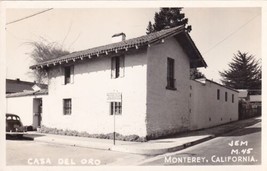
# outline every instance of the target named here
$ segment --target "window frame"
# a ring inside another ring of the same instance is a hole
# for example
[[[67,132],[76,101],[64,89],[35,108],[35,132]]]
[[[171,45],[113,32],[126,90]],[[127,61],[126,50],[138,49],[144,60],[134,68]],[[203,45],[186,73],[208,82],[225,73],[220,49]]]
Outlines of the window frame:
[[[175,76],[175,60],[172,58],[168,57],[167,60],[167,82],[166,89],[172,90],[176,90],[176,88],[175,81],[176,83]]]
[[[234,103],[234,94],[232,94],[232,103]]]
[[[63,115],[71,115],[72,113],[72,99],[70,98],[65,98],[67,99],[63,99]]]
[[[115,115],[113,114],[118,115],[122,115],[122,102],[121,102],[114,101],[110,102],[110,115]]]
[[[229,101],[228,100],[228,94],[229,93],[225,92],[225,102]]]
[[[63,73],[64,77],[63,82],[64,85],[71,84],[74,82],[74,65],[66,65],[68,66],[64,66],[63,69]]]
[[[66,84],[70,84],[71,74],[71,67],[69,66],[65,66],[64,69],[64,82],[65,86]]]
[[[123,55],[119,55],[121,56],[115,56],[111,57],[111,77],[112,79],[116,79],[119,78],[124,77],[124,73],[125,65],[124,66],[125,60],[125,56]]]
[[[220,100],[220,89],[217,89],[217,100]]]

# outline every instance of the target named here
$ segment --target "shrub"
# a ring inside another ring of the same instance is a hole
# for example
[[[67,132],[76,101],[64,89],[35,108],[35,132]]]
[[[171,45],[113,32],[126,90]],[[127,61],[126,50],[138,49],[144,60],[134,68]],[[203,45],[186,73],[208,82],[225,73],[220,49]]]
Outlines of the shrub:
[[[71,130],[67,129],[66,130],[54,128],[50,128],[43,125],[42,125],[38,132],[43,133],[54,134],[61,135],[74,136],[85,137],[92,138],[109,139],[113,139],[114,137],[114,133],[102,134],[89,134],[89,133],[85,131],[79,132],[75,130]],[[117,133],[115,134],[116,140],[127,141],[145,142],[147,141],[147,138],[143,137],[139,137],[138,135],[129,135],[125,136],[121,134]]]
[[[125,136],[124,140],[125,138],[125,141],[134,141],[138,140],[139,136],[137,135],[128,135],[130,136]]]
[[[88,133],[84,131],[81,132],[77,135],[80,137],[89,137],[89,133]]]

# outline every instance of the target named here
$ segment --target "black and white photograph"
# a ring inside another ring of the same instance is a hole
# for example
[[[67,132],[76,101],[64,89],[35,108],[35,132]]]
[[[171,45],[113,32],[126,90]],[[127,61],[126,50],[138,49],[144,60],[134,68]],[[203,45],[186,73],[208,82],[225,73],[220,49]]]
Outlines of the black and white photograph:
[[[46,4],[45,6],[16,4],[15,5],[1,4],[5,18],[2,28],[4,47],[4,73],[1,73],[5,83],[5,99],[3,116],[6,120],[4,137],[5,167],[20,166],[29,166],[33,168],[56,166],[79,166],[92,168],[106,166],[166,166],[172,166],[174,170],[184,166],[211,166],[215,167],[234,166],[253,166],[263,171],[262,110],[263,28],[263,7],[259,5],[235,5],[189,6],[176,0],[176,3],[145,4],[141,2],[137,5],[132,2],[125,6],[117,5],[110,3],[97,5],[73,6]]]

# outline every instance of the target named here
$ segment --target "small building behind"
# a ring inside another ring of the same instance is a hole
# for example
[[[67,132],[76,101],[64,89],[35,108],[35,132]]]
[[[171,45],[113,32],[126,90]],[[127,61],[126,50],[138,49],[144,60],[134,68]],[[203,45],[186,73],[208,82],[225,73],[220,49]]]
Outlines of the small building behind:
[[[261,90],[252,90],[246,89],[244,90],[238,90],[239,92],[239,119],[245,119],[257,116],[260,116],[262,113],[262,99]]]
[[[39,89],[46,89],[48,88],[47,84],[40,84],[35,82],[23,81],[18,78],[14,80],[12,79],[6,79],[6,94],[22,92],[27,91],[33,91]]]
[[[48,93],[47,86],[46,84],[37,84],[34,82],[30,82],[22,81],[18,80],[20,79],[14,80],[7,79],[6,90],[6,113],[16,114],[16,115],[20,116],[21,119],[23,123],[23,125],[28,126],[32,126],[34,129],[41,126],[42,114],[42,110],[43,112],[42,106],[43,100],[47,97]]]

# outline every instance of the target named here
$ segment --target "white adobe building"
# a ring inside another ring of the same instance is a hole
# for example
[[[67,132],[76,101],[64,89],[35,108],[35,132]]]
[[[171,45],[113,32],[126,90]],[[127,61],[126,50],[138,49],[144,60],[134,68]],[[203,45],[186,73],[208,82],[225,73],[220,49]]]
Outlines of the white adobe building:
[[[47,69],[49,77],[48,94],[43,101],[42,125],[49,127],[55,127],[61,129],[67,129],[81,131],[85,131],[91,134],[113,133],[115,125],[115,132],[125,135],[135,134],[142,137],[155,138],[166,135],[184,131],[205,128],[233,121],[238,119],[238,92],[228,88],[209,80],[190,80],[190,68],[203,67],[207,66],[203,58],[191,38],[184,27],[175,27],[132,39],[127,40],[124,33],[113,35],[117,42],[111,44],[73,53],[54,59],[40,63],[29,68],[34,69],[38,69],[43,68]]]

